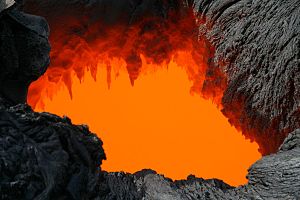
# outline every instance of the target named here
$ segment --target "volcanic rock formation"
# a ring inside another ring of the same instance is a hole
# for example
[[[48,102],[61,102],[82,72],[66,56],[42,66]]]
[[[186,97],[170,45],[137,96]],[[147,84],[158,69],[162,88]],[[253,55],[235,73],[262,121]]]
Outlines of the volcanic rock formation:
[[[300,1],[296,0],[277,1],[239,0],[200,0],[196,2],[196,10],[207,19],[205,26],[200,28],[216,48],[214,59],[217,68],[226,73],[227,84],[222,101],[224,108],[223,112],[236,127],[242,130],[245,135],[258,143],[263,154],[275,153],[288,133],[300,127],[300,20],[299,16],[300,12]],[[210,90],[219,86],[219,76],[214,76],[214,70],[209,72],[211,77],[210,81],[207,81],[204,90]]]
[[[46,21],[42,18],[18,12],[15,5],[3,11],[0,15],[0,61],[0,93],[9,101],[13,103],[25,103],[27,96],[27,92],[29,84],[41,76],[46,70],[49,64],[49,57],[50,47],[48,41],[49,28]],[[12,5],[9,0],[6,5]]]
[[[151,170],[145,170],[133,174],[102,172],[100,166],[105,156],[101,141],[83,125],[75,126],[68,117],[63,118],[47,113],[36,113],[24,102],[28,84],[44,73],[49,61],[48,28],[43,18],[28,15],[21,12],[15,7],[11,7],[0,13],[0,136],[0,189],[1,199],[103,199],[107,200],[118,199],[178,200],[203,199],[300,199],[300,146],[299,107],[300,103],[299,44],[299,20],[300,6],[297,0],[278,1],[228,0],[218,0],[210,1],[200,0],[195,2],[195,9],[208,20],[200,29],[201,34],[206,35],[215,47],[215,56],[207,73],[207,79],[204,86],[204,92],[223,86],[224,77],[228,82],[223,99],[224,112],[234,124],[259,143],[264,153],[277,152],[262,158],[251,167],[248,174],[249,184],[234,188],[218,180],[204,180],[190,175],[187,180],[174,181],[157,174]],[[224,71],[226,76],[217,76]],[[94,2],[85,0],[86,4]],[[279,146],[285,137],[283,144]],[[15,93],[20,90],[24,92]]]

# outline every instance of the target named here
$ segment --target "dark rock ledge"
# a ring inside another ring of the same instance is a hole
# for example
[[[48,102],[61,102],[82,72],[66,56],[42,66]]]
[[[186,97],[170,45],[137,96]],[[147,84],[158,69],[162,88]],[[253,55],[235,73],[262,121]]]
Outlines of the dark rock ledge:
[[[251,166],[248,176],[249,183],[238,188],[234,188],[219,180],[206,180],[189,175],[188,180],[173,181],[151,170],[144,170],[131,175],[122,172],[108,173],[101,170],[100,165],[105,156],[102,146],[102,142],[84,126],[74,126],[68,118],[63,118],[47,113],[34,113],[30,107],[21,104],[16,106],[8,107],[3,106],[2,99],[0,111],[0,153],[1,157],[0,164],[0,189],[1,199],[78,199],[132,200],[136,199],[153,200],[181,200],[204,199],[300,199],[300,128],[289,135],[277,153],[264,157]]]
[[[92,199],[97,200],[181,200],[206,199],[300,199],[300,129],[295,129],[298,114],[290,122],[293,129],[276,153],[264,157],[251,166],[248,174],[249,184],[234,188],[219,180],[204,180],[190,175],[187,180],[173,181],[158,174],[151,170],[145,170],[132,174],[128,174],[120,172],[108,173],[101,170],[101,163],[105,156],[101,140],[88,130],[88,126],[78,125],[73,125],[67,117],[63,118],[47,113],[36,113],[23,102],[28,84],[43,73],[48,64],[49,47],[47,43],[47,34],[48,30],[43,19],[21,13],[12,8],[0,13],[0,85],[0,199],[7,200],[25,199],[44,200]],[[215,4],[204,1],[202,7],[210,10],[219,9],[224,11],[230,6],[244,1],[223,1],[229,3],[220,8]],[[8,89],[5,83],[13,79],[13,88]],[[30,56],[22,57],[28,48],[32,50]],[[283,49],[290,52],[294,49],[287,44]],[[13,94],[21,88],[22,93],[21,97]],[[271,93],[272,88],[266,86],[265,90]],[[293,102],[294,108],[299,99],[295,98]],[[214,19],[221,19],[222,14],[218,14]],[[5,33],[15,33],[16,31],[21,34],[10,35]],[[281,1],[288,3],[293,1]],[[295,73],[296,78],[300,75]],[[280,119],[284,116],[282,112]],[[260,1],[265,3],[270,1]],[[296,0],[294,5],[298,5]],[[242,64],[246,61],[241,60]]]

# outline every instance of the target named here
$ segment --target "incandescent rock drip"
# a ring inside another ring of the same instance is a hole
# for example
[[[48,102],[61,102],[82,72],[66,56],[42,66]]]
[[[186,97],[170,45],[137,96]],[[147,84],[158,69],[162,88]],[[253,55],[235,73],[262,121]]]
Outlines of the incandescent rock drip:
[[[99,1],[37,0],[27,0],[24,7],[25,11],[45,17],[52,28],[50,39],[52,47],[51,56],[51,64],[46,74],[31,86],[30,94],[28,100],[33,107],[43,108],[43,102],[47,97],[55,94],[58,89],[57,85],[64,84],[72,94],[72,79],[77,78],[81,81],[86,73],[90,73],[92,77],[96,79],[98,69],[107,68],[107,85],[110,85],[111,77],[126,69],[132,86],[137,78],[146,73],[148,69],[160,69],[172,62],[180,63],[187,73],[190,79],[194,84],[192,88],[193,92],[199,92],[203,82],[204,72],[207,65],[208,54],[210,50],[206,40],[198,37],[198,28],[193,11],[188,1],[174,0],[105,0]],[[191,57],[186,64],[187,57]],[[150,63],[151,67],[146,67]]]
[[[190,47],[190,42],[187,49],[195,48],[192,54],[200,69],[202,65],[209,66],[199,70],[192,69],[188,77],[196,83],[190,90],[203,94],[207,98],[213,97],[216,102],[222,102],[223,112],[234,126],[242,131],[244,135],[259,144],[261,153],[265,155],[276,152],[278,148],[288,133],[300,127],[300,90],[299,32],[300,28],[300,4],[298,0],[275,1],[229,0],[196,0],[192,1],[182,0],[126,0],[122,1],[114,0],[90,1],[27,0],[24,10],[46,17],[54,31],[52,37],[53,44],[52,61],[53,65],[49,69],[53,71],[45,82],[57,83],[58,80],[63,80],[71,91],[71,78],[68,69],[73,67],[76,74],[80,79],[83,75],[85,68],[76,64],[83,60],[96,57],[90,49],[96,49],[95,38],[103,37],[103,41],[111,41],[106,35],[122,36],[114,38],[112,43],[104,44],[100,49],[108,49],[107,45],[115,47],[101,60],[121,54],[115,57],[123,58],[126,62],[130,80],[132,85],[141,73],[142,61],[139,54],[147,54],[152,63],[159,64],[170,61],[170,52],[180,50],[186,39],[191,39],[190,32],[187,36],[181,28],[172,29],[171,34],[158,34],[155,38],[141,37],[147,28],[153,26],[155,30],[162,30],[150,23],[142,23],[143,27],[137,31],[127,32],[134,24],[138,24],[148,17],[157,17],[161,20],[167,18],[175,21],[184,17],[188,9],[194,4],[194,9],[198,16],[204,18],[197,21],[204,22],[200,26],[200,37],[205,36],[214,48],[204,45]],[[79,65],[88,66],[95,79],[97,61],[93,63],[84,62]],[[39,90],[38,94],[33,94],[32,106],[36,104],[41,97],[41,87],[37,87]],[[107,29],[114,26],[119,27],[118,33],[102,31],[103,26]],[[179,39],[169,40],[177,31],[182,32],[180,43],[176,45]],[[162,37],[161,41],[170,41],[162,45],[157,45],[156,37]],[[138,36],[125,40],[126,36],[135,34]],[[101,22],[99,27],[91,28],[97,22]],[[79,54],[84,58],[71,60]],[[72,51],[82,47],[83,51]],[[108,86],[110,83],[110,74],[108,74]],[[182,26],[187,29],[194,26]],[[62,49],[66,49],[65,53],[61,53]],[[72,37],[63,38],[70,35],[72,32]],[[213,58],[209,60],[213,53],[215,54]],[[168,16],[172,12],[176,14]],[[121,44],[121,49],[117,47]],[[203,79],[205,80],[202,88]],[[191,20],[195,20],[194,16]]]

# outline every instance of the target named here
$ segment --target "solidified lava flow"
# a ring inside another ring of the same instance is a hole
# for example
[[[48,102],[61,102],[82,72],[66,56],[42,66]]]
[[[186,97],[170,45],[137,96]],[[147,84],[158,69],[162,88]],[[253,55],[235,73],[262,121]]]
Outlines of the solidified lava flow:
[[[100,14],[96,16],[93,9],[104,9],[91,6],[85,13],[74,10],[55,9],[52,14],[44,12],[50,24],[51,30],[50,41],[52,45],[51,58],[51,64],[45,75],[31,85],[27,101],[38,111],[47,111],[62,115],[66,114],[76,123],[87,123],[104,141],[108,159],[103,168],[110,171],[123,170],[132,172],[145,168],[152,168],[172,178],[178,179],[186,177],[189,173],[208,178],[218,177],[234,185],[244,184],[248,166],[260,157],[256,144],[245,140],[241,134],[231,127],[227,120],[215,106],[223,107],[220,103],[226,84],[226,78],[220,71],[214,71],[220,78],[219,88],[202,92],[203,82],[211,78],[207,72],[211,65],[210,60],[213,56],[214,50],[204,37],[199,36],[198,26],[203,20],[196,18],[191,8],[187,6],[180,9],[171,6],[162,11],[148,5],[144,8],[136,9],[130,16],[119,14],[110,13],[109,17]],[[211,98],[216,105],[191,95],[188,90],[193,94],[198,94],[207,99]]]

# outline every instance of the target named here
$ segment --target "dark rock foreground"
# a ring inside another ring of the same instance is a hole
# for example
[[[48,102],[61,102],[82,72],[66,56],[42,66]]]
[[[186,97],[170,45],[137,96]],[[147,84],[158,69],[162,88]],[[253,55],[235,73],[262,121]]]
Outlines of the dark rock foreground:
[[[0,14],[0,85],[0,199],[7,200],[23,199],[28,200],[73,200],[91,199],[98,200],[181,200],[206,199],[300,199],[300,154],[299,79],[299,0],[275,1],[226,0],[204,1],[198,0],[196,4],[198,10],[208,18],[207,25],[209,29],[203,32],[216,47],[216,62],[226,58],[225,67],[229,84],[224,96],[225,114],[236,108],[234,102],[241,101],[245,103],[243,107],[236,107],[242,110],[238,123],[245,129],[252,124],[265,123],[262,129],[264,134],[259,136],[262,147],[266,149],[270,143],[272,148],[279,146],[279,141],[285,140],[276,152],[265,157],[253,164],[248,173],[249,184],[235,188],[219,180],[206,180],[190,176],[185,180],[173,181],[151,170],[144,170],[131,175],[120,172],[108,173],[101,170],[101,163],[105,156],[101,140],[89,131],[88,127],[83,125],[73,125],[67,117],[63,118],[47,113],[36,113],[27,105],[22,102],[28,85],[45,71],[49,62],[48,30],[43,18],[26,15],[11,7]],[[277,119],[277,123],[269,123],[272,116]],[[20,87],[23,95],[14,96]],[[8,89],[7,82],[15,87]],[[9,33],[20,33],[12,37]],[[244,114],[249,113],[251,121]],[[218,84],[214,80],[210,84]],[[32,51],[25,51],[28,47]],[[289,131],[283,133],[282,129]]]
[[[1,176],[0,185],[0,189],[1,199],[85,199],[89,199],[97,192],[96,185],[97,185],[101,162],[106,157],[102,148],[102,142],[94,134],[90,133],[86,126],[76,126],[71,124],[70,119],[66,118],[61,118],[48,113],[35,113],[29,106],[21,104],[13,107],[4,107],[0,104],[0,131],[1,135],[0,142],[0,156],[1,154],[0,167]],[[1,104],[4,101],[0,99]]]
[[[132,174],[126,174],[121,172],[109,173],[101,171],[100,165],[105,156],[102,146],[102,142],[84,126],[74,126],[68,118],[63,118],[47,113],[35,113],[27,105],[3,106],[1,99],[0,114],[0,130],[1,134],[0,145],[0,170],[1,174],[0,185],[0,192],[2,200],[27,199],[79,199],[132,200],[136,199],[155,200],[180,200],[203,199],[300,199],[300,128],[289,135],[277,153],[264,157],[258,161],[249,169],[249,184],[236,188],[232,187],[219,180],[204,180],[190,175],[187,180],[173,181],[151,170],[145,170]]]

